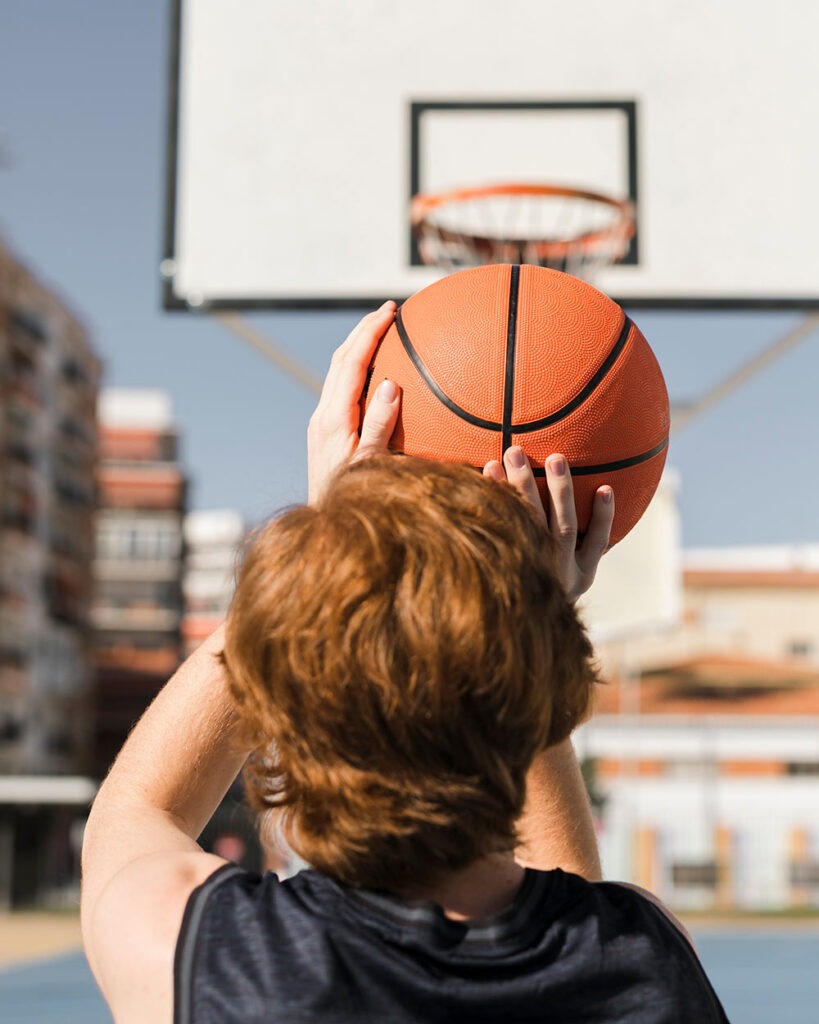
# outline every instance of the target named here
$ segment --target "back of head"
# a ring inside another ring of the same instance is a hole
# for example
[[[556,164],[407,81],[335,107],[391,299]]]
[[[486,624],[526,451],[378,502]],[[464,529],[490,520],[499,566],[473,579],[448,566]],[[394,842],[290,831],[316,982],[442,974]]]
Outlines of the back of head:
[[[248,772],[256,807],[283,806],[286,838],[309,863],[348,884],[392,889],[425,883],[443,871],[458,869],[487,854],[512,848],[525,794],[525,775],[536,752],[566,737],[587,711],[594,674],[589,643],[557,577],[553,543],[526,503],[509,486],[486,479],[469,467],[384,454],[343,467],[318,505],[287,510],[258,533],[246,554],[229,620],[225,655],[233,695],[256,753]]]

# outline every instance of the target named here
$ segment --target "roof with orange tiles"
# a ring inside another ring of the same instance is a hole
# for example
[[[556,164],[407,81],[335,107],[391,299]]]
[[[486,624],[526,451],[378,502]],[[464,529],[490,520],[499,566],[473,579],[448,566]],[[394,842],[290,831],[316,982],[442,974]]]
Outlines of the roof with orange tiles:
[[[811,571],[802,569],[786,570],[774,570],[686,569],[683,574],[684,586],[688,588],[718,589],[723,588],[757,588],[788,589],[819,588],[819,571]]]
[[[640,714],[676,715],[785,716],[819,715],[819,667],[793,661],[768,661],[731,656],[709,655],[650,670],[644,673],[629,695],[628,702],[631,708],[638,700]],[[623,682],[613,675],[596,691],[595,712],[601,714],[616,714],[622,710]]]

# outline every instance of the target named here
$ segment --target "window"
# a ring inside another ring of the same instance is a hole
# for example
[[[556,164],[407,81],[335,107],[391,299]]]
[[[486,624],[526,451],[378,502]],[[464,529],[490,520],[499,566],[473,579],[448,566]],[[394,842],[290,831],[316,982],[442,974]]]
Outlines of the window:
[[[35,313],[13,308],[9,313],[9,325],[12,331],[41,344],[46,340],[46,332],[40,317]]]
[[[115,561],[162,562],[173,561],[181,556],[181,528],[176,522],[161,523],[148,521],[141,523],[133,522],[118,524],[111,523],[101,526],[98,531],[97,550],[100,558]]]
[[[181,605],[180,588],[176,582],[145,580],[105,580],[98,583],[96,589],[96,603],[100,606],[108,608],[134,608],[138,607],[163,608],[169,607],[176,609]]]
[[[107,630],[96,633],[96,647],[107,650],[125,649],[132,650],[136,649],[151,651],[177,651],[177,634],[175,630],[163,631],[150,630],[142,631],[122,631]]]
[[[793,776],[819,776],[819,761],[804,761],[802,762],[791,762],[787,764],[787,774]]]
[[[813,860],[808,860],[804,861],[791,862],[789,870],[790,883],[792,886],[807,887],[815,887],[819,886],[819,861]]]
[[[23,723],[19,720],[8,715],[0,719],[0,745],[11,744],[16,744],[21,740],[24,730]]]
[[[703,862],[680,862],[672,864],[672,879],[675,887],[702,887],[715,888],[718,881],[718,864],[714,861],[705,861]]]

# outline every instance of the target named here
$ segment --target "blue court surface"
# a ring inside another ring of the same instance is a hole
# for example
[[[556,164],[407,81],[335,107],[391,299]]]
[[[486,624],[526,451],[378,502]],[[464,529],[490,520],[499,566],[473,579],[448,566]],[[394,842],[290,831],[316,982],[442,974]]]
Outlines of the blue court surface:
[[[720,930],[695,933],[694,937],[702,960],[733,1024],[769,1024],[777,1020],[793,1024],[816,1024],[819,1001],[819,974],[815,971],[819,956],[819,930]],[[78,952],[0,971],[0,1019],[6,1024],[112,1024],[112,1019],[96,987],[83,955]]]
[[[784,1024],[817,1024],[819,1000],[819,974],[815,968],[819,958],[819,929],[744,929],[694,932],[693,937],[700,957],[732,1024],[770,1024],[779,1020]]]
[[[112,1018],[102,997],[99,993],[83,954],[76,952],[0,971],[0,1019],[6,1024],[112,1024]]]

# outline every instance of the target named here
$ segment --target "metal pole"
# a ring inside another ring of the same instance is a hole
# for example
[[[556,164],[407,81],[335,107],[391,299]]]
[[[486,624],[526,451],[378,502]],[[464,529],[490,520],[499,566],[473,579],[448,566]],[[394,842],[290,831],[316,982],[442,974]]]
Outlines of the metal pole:
[[[672,412],[672,430],[676,431],[688,425],[689,422],[715,404],[792,348],[803,341],[819,327],[819,315],[811,315],[773,344],[752,359],[738,370],[732,373],[703,397],[689,405],[681,406]]]
[[[253,347],[287,374],[311,392],[317,395],[321,393],[322,381],[309,370],[273,343],[254,327],[239,313],[223,311],[213,311],[209,314],[217,320],[229,331]]]

